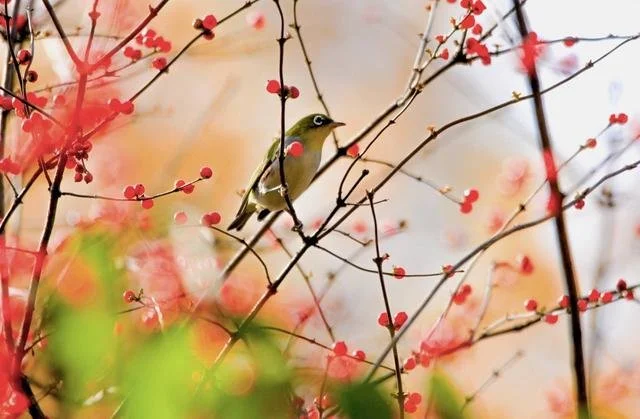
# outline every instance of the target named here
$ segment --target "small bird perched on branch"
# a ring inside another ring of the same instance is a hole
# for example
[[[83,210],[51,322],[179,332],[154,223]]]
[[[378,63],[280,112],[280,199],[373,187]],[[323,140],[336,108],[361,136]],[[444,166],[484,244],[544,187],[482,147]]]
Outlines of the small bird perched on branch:
[[[320,164],[324,141],[335,128],[346,124],[334,121],[328,116],[321,114],[311,114],[301,119],[285,133],[284,145],[285,149],[284,166],[284,173],[290,200],[294,201],[308,188]],[[241,205],[233,222],[229,225],[228,230],[241,230],[253,213],[258,212],[258,220],[262,220],[272,211],[287,209],[287,205],[282,192],[279,158],[280,148],[280,138],[276,138],[268,150],[266,155],[262,162],[255,170],[243,195]]]

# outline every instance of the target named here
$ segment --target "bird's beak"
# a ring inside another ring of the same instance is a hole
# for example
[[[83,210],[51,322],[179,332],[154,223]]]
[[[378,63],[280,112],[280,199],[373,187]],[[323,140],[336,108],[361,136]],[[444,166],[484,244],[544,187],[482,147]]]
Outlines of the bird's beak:
[[[334,121],[329,124],[329,125],[331,128],[335,128],[346,125],[345,123],[341,122]]]

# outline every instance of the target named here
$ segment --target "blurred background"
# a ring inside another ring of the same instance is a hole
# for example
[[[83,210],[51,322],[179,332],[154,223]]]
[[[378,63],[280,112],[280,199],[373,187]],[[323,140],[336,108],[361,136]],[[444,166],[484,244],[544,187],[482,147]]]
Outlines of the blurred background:
[[[134,117],[115,121],[97,141],[89,164],[96,180],[89,185],[64,182],[63,190],[119,197],[127,184],[143,183],[151,193],[172,189],[175,179],[195,179],[202,164],[214,168],[213,181],[198,184],[192,195],[176,194],[157,201],[149,212],[132,203],[115,204],[98,200],[63,198],[52,245],[61,244],[78,225],[111,211],[114,216],[148,220],[157,230],[135,228],[124,231],[136,244],[122,264],[133,272],[145,269],[136,255],[168,241],[186,290],[198,290],[213,280],[240,244],[197,227],[202,212],[220,211],[224,227],[232,220],[240,201],[238,194],[279,129],[279,101],[265,91],[266,80],[277,79],[279,18],[273,2],[262,0],[219,28],[213,41],[199,41],[137,101]],[[496,231],[507,216],[542,182],[544,174],[531,102],[524,102],[447,131],[422,150],[405,169],[440,186],[449,185],[457,198],[468,188],[478,188],[481,197],[470,214],[461,214],[458,205],[408,176],[398,175],[375,196],[386,201],[376,207],[383,231],[382,250],[390,255],[385,267],[403,266],[409,274],[439,272],[443,265],[452,264]],[[340,144],[344,144],[404,92],[426,19],[425,1],[343,0],[299,0],[299,22],[320,88],[334,118],[347,124],[336,131]],[[561,316],[557,325],[539,324],[520,333],[492,339],[440,362],[462,394],[471,394],[500,366],[521,349],[525,354],[468,406],[474,417],[512,418],[564,416],[573,393],[568,316]],[[611,152],[627,144],[638,132],[637,114],[639,45],[632,41],[579,77],[544,96],[549,126],[559,162],[564,160],[607,125],[610,113],[627,112],[631,122],[607,130],[598,140],[598,148],[581,153],[560,175],[566,191]],[[397,163],[435,127],[510,99],[514,92],[529,93],[516,53],[494,57],[490,67],[477,62],[454,68],[437,78],[372,148],[366,156]],[[581,292],[613,288],[619,277],[636,284],[640,244],[637,173],[631,171],[605,184],[611,195],[591,194],[584,209],[567,211],[568,229]],[[483,326],[511,313],[523,313],[523,302],[531,297],[550,308],[564,292],[554,228],[548,223],[505,239],[485,254],[469,277],[474,304],[453,307],[447,327],[441,334],[463,336],[484,289],[490,265],[497,260],[514,263],[518,255],[527,255],[535,266],[532,274],[500,273]],[[635,300],[592,311],[582,317],[594,406],[608,406],[606,417],[640,417],[640,372],[635,325],[640,308]],[[377,276],[357,270],[316,249],[304,256],[300,265],[317,291],[329,286],[321,305],[337,340],[344,340],[351,349],[363,349],[373,360],[388,341],[387,332],[376,324],[383,307]],[[529,0],[525,6],[531,28],[542,39],[637,34],[640,3],[634,0]],[[170,57],[194,36],[192,18],[212,13],[220,18],[243,4],[240,0],[208,1],[170,2],[150,26],[174,44]],[[570,48],[561,43],[546,48],[538,64],[543,86],[554,84],[612,48],[619,40],[578,43]],[[321,111],[294,31],[285,49],[285,83],[300,88],[300,98],[287,102],[287,126],[306,114]],[[332,210],[338,185],[350,160],[340,161],[294,204],[308,230]],[[303,308],[313,305],[301,274],[294,269],[266,309],[284,325],[294,325]],[[248,256],[222,289],[245,313],[266,285],[260,264]],[[45,38],[36,44],[36,65],[42,75],[38,87],[72,80],[60,41]],[[101,0],[100,9],[106,18],[98,27],[99,34],[123,34],[146,13],[146,3]],[[387,281],[392,310],[413,313],[437,279],[407,278]],[[417,349],[451,296],[454,281],[445,286],[398,347],[403,358]],[[47,198],[46,185],[41,183],[21,211],[21,243],[37,243]],[[116,97],[128,97],[155,74],[148,59],[121,72],[117,82],[102,88]],[[373,247],[362,247],[342,234],[331,234],[322,245],[372,270]],[[87,31],[88,2],[63,1],[58,6],[65,27]],[[342,228],[363,240],[372,237],[370,210],[362,207]],[[268,238],[259,245],[273,278],[286,265],[287,255]],[[441,1],[435,13],[432,35],[449,33],[449,18],[461,15],[459,5]],[[484,0],[489,10],[477,20],[487,29],[513,5],[508,0]],[[502,22],[487,44],[508,47],[519,35],[512,19]],[[358,163],[372,171],[353,196],[359,199],[390,170],[378,165]],[[292,252],[299,248],[299,239],[289,231],[291,221],[283,215],[273,228]],[[316,312],[301,333],[330,345],[331,341]],[[301,341],[296,347],[299,356],[322,369],[322,351]],[[419,368],[405,378],[408,391],[423,391],[429,370]],[[519,221],[543,216],[548,192],[542,191]],[[616,169],[639,158],[635,145],[607,168]],[[174,212],[185,211],[190,219],[185,227],[172,224]],[[246,239],[260,227],[253,219],[240,234]],[[282,1],[287,23],[292,23],[292,1]],[[325,160],[336,151],[330,139],[324,149]],[[426,74],[436,71],[445,62],[436,60]],[[104,49],[115,41],[102,38],[97,45]],[[53,30],[43,16],[41,30]],[[20,148],[20,138],[13,138],[15,150]],[[113,62],[128,61],[120,55]]]

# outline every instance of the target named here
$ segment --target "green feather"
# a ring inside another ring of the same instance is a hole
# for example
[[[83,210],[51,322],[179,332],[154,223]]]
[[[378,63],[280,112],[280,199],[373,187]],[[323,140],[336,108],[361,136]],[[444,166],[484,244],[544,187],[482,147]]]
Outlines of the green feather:
[[[323,143],[326,138],[334,128],[342,124],[336,123],[330,118],[321,114],[311,114],[301,119],[285,133],[285,147],[293,141],[300,141],[303,145],[305,152],[314,153],[321,153]],[[255,188],[261,181],[273,164],[278,159],[280,148],[280,138],[275,138],[269,148],[260,165],[255,169],[243,194],[240,207],[233,222],[229,225],[228,229],[241,229],[255,211],[258,210],[258,205],[253,201],[251,196]],[[298,177],[297,173],[289,173],[294,180]],[[312,170],[317,170],[317,167]]]

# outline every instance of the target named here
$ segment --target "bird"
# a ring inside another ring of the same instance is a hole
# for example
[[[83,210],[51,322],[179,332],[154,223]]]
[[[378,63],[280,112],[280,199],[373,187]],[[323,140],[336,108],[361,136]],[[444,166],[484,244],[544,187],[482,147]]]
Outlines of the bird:
[[[324,114],[316,113],[305,116],[296,123],[285,133],[284,144],[285,151],[294,149],[298,152],[286,153],[284,159],[284,171],[287,188],[287,194],[292,202],[296,199],[308,188],[320,165],[324,141],[335,128],[346,125],[342,122],[338,122]],[[280,138],[275,138],[260,165],[255,169],[243,194],[240,207],[232,223],[228,226],[228,230],[241,230],[254,213],[258,212],[258,221],[262,220],[272,211],[287,209],[287,204],[282,193],[279,158],[280,152]]]

